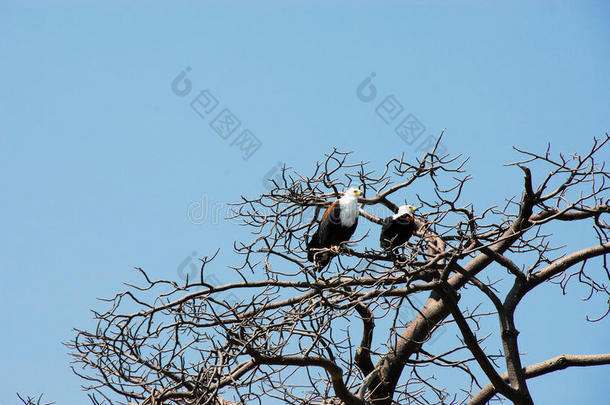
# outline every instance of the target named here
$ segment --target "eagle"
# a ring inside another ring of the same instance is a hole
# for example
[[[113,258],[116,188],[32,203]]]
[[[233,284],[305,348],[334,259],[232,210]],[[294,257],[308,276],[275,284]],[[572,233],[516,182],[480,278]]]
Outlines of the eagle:
[[[417,209],[411,205],[403,205],[399,207],[398,211],[395,215],[385,218],[382,222],[382,228],[380,236],[380,247],[385,250],[388,249],[391,251],[407,242],[412,235],[415,228],[414,213]]]
[[[355,231],[358,221],[359,210],[358,203],[358,196],[363,194],[358,188],[351,188],[344,192],[343,196],[332,203],[325,212],[316,231],[307,244],[308,260],[322,267],[326,266],[337,252],[341,243],[349,240]],[[334,254],[321,251],[323,249],[332,249]]]

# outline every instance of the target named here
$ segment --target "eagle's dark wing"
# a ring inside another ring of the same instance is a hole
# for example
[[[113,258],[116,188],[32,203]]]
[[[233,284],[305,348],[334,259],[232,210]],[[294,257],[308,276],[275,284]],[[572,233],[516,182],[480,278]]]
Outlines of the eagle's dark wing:
[[[414,218],[409,215],[405,215],[396,219],[389,217],[384,219],[380,236],[380,245],[383,249],[392,248],[392,249],[403,244],[409,240],[413,233],[414,229]]]
[[[393,217],[386,217],[382,222],[382,229],[380,235],[380,245],[384,250],[390,246],[390,240],[392,239],[392,235]]]
[[[340,211],[339,200],[336,200],[328,207],[323,215],[317,230],[312,236],[307,244],[308,256],[308,260],[313,262],[314,258],[315,250],[330,247],[329,234],[331,233],[329,227],[330,221],[340,220]]]

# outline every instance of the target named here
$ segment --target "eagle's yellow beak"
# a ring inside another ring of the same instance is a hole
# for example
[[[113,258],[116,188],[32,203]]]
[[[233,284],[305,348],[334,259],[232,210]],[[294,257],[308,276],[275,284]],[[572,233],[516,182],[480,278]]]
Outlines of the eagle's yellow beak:
[[[358,196],[362,195],[362,192],[360,190],[356,189],[354,192],[355,195]]]

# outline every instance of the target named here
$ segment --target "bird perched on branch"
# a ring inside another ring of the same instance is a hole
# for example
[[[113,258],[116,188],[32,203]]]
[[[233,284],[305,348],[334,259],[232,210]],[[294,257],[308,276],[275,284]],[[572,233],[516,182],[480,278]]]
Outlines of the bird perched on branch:
[[[333,256],[337,254],[341,243],[349,240],[355,231],[358,221],[359,210],[358,203],[358,196],[363,195],[361,191],[355,188],[351,188],[344,192],[342,197],[333,202],[326,210],[321,220],[318,228],[307,244],[308,260],[322,267],[329,263]],[[331,249],[332,252],[324,251],[324,249]]]
[[[407,242],[414,232],[415,226],[414,214],[417,209],[411,205],[403,205],[399,207],[398,211],[395,215],[385,218],[382,223],[382,228],[380,236],[380,245],[382,249],[387,249],[391,252],[396,248]]]

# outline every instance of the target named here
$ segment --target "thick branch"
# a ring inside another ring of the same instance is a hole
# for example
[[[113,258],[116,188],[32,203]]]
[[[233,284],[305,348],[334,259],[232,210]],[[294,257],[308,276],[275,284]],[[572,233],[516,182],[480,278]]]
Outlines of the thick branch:
[[[478,342],[474,334],[470,328],[459,308],[456,297],[456,293],[449,286],[445,284],[445,286],[439,288],[439,292],[445,297],[445,300],[469,350],[470,350],[481,368],[498,391],[508,398],[511,399],[515,398],[515,392],[501,377],[497,372]]]
[[[601,365],[605,365],[610,364],[610,353],[606,354],[588,355],[568,355],[564,354],[556,357],[524,368],[525,378],[529,379],[570,367],[581,367]],[[487,385],[472,398],[468,405],[484,405],[498,392],[492,383]],[[504,373],[501,377],[508,382],[508,373]]]
[[[322,357],[316,356],[268,356],[262,355],[251,350],[247,350],[248,352],[258,364],[293,366],[306,367],[313,366],[323,368],[330,375],[335,393],[338,397],[348,405],[365,405],[362,401],[348,390],[343,380],[343,370],[337,364],[330,360]]]
[[[604,255],[610,251],[610,241],[602,244],[589,247],[589,248],[582,249],[554,262],[543,269],[532,275],[530,277],[527,284],[527,290],[530,290],[543,282],[564,271],[574,265],[582,262],[596,256]]]

